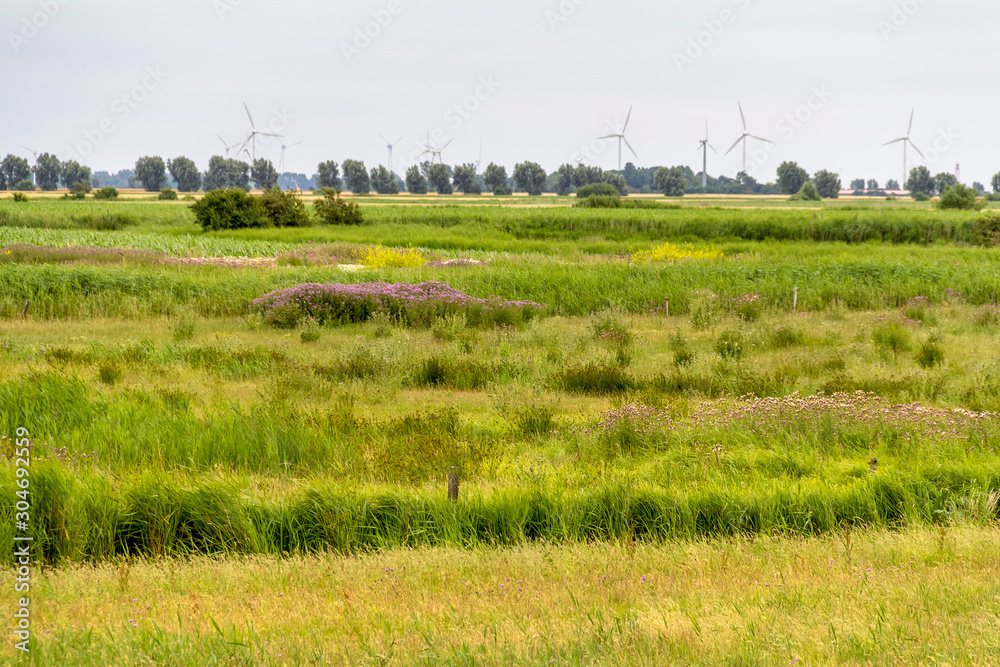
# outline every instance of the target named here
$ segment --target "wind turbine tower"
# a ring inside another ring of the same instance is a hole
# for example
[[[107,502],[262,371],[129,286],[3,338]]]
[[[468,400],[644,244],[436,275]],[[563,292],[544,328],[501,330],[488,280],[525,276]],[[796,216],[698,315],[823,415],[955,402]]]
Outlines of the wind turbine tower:
[[[738,103],[743,129],[743,133],[726,153],[726,156],[742,142],[743,146],[742,172],[746,174],[746,148],[747,140],[751,138],[757,140],[773,144],[776,143],[771,140],[751,134],[748,131],[744,113],[742,109],[741,103]]]
[[[707,188],[707,151],[710,147],[715,153],[717,153],[716,149],[709,143],[708,130],[708,122],[706,119],[706,132],[705,139],[700,142],[700,148],[703,152],[703,157],[702,184],[703,190]]]
[[[388,170],[393,173],[393,149],[394,145],[400,143],[398,142],[402,140],[402,136],[394,142],[391,142],[384,137],[383,135],[379,135],[382,140],[386,142],[388,151]]]
[[[920,156],[926,160],[926,158],[916,145],[910,138],[910,134],[912,129],[915,111],[915,107],[911,112],[911,116],[906,135],[883,144],[884,147],[896,143],[903,143],[903,179],[900,186],[905,189],[907,180],[907,145],[912,146]]]
[[[625,123],[620,132],[603,136],[598,138],[599,140],[617,138],[618,140],[618,170],[621,171],[622,167],[621,161],[622,157],[622,143],[624,143],[636,158],[638,160],[638,156],[625,137],[625,135],[632,111],[632,107],[630,107]]]

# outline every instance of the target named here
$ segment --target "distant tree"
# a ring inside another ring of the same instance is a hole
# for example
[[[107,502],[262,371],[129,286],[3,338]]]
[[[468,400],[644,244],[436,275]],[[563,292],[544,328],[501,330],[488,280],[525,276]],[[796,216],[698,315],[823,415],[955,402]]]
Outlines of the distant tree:
[[[342,188],[342,183],[340,175],[338,162],[333,161],[328,161],[318,164],[318,173],[316,179],[316,185],[318,189],[329,188],[336,190]]]
[[[324,188],[320,191],[323,197],[313,203],[317,214],[322,223],[333,225],[357,225],[364,223],[364,217],[361,209],[356,203],[342,199],[340,191],[330,188]]]
[[[794,201],[798,200],[809,201],[821,201],[821,197],[815,184],[811,181],[806,181],[801,187],[799,191],[790,198]]]
[[[978,192],[973,187],[968,187],[962,184],[956,183],[945,188],[938,203],[939,208],[944,209],[977,210],[981,210],[985,205],[985,201],[978,196]]]
[[[541,196],[545,183],[547,174],[541,166],[533,162],[524,162],[516,165],[513,173],[513,177],[519,188],[532,196]]]
[[[178,186],[178,190],[182,192],[197,192],[201,187],[201,175],[195,163],[188,158],[181,156],[167,162],[169,173]]]
[[[624,176],[618,172],[610,171],[604,173],[604,182],[605,182],[615,187],[620,196],[627,196],[629,193],[629,187]]]
[[[853,179],[850,185],[850,189],[857,191],[864,191],[866,188],[866,181],[863,179]]]
[[[594,183],[606,182],[606,177],[604,171],[600,168],[580,164],[574,169],[573,176],[573,186],[577,188]]]
[[[505,167],[490,163],[487,167],[484,173],[484,181],[487,189],[497,195],[503,195],[510,194],[508,184],[508,176]]]
[[[813,182],[821,198],[833,199],[839,197],[839,192],[841,188],[841,181],[838,175],[826,170],[822,170],[815,173],[813,178]]]
[[[954,174],[947,172],[942,172],[934,177],[935,186],[935,190],[938,194],[942,194],[947,188],[959,185],[958,180]]]
[[[37,157],[36,164],[34,168],[35,177],[38,187],[44,191],[52,191],[58,188],[62,172],[62,164],[57,157],[48,153],[42,153]]]
[[[919,192],[929,196],[935,191],[935,181],[931,176],[929,171],[925,166],[921,166],[912,169],[906,184],[906,189],[913,193]]]
[[[429,185],[435,189],[439,195],[450,195],[454,192],[451,182],[451,176],[447,167],[442,164],[431,164],[428,170],[428,174],[427,178]]]
[[[399,187],[394,174],[390,172],[385,166],[380,166],[371,170],[370,177],[371,187],[379,194],[383,194],[394,195],[399,193]]]
[[[1000,173],[996,173],[998,174],[994,175],[991,181],[991,185],[994,193],[1000,193]]]
[[[737,173],[737,181],[740,186],[736,192],[739,193],[759,194],[761,191],[761,185],[753,178],[743,171]]]
[[[654,173],[654,184],[657,190],[662,191],[666,197],[681,197],[685,194],[686,182],[683,172],[680,168],[676,167],[669,168],[661,167]]]
[[[428,191],[428,184],[427,180],[417,165],[414,165],[407,169],[405,182],[407,190],[412,194],[417,195],[425,195]]]
[[[277,227],[304,227],[311,226],[312,222],[299,195],[295,193],[281,190],[276,187],[264,191],[260,197],[260,201],[273,225]]]
[[[166,166],[162,158],[155,156],[145,156],[136,161],[135,168],[135,176],[142,184],[144,189],[149,192],[157,192],[167,185],[166,172]]]
[[[901,190],[899,182],[893,179],[886,180],[885,189],[888,190]]]
[[[88,192],[91,190],[92,176],[90,168],[82,165],[75,161],[71,160],[62,163],[62,172],[61,176],[64,187],[71,188],[75,185],[79,185],[82,192]]]
[[[271,161],[261,158],[255,160],[251,168],[251,178],[256,187],[261,190],[266,191],[276,188],[279,176]]]
[[[349,159],[343,162],[343,176],[346,187],[355,195],[364,195],[370,193],[370,179],[369,174],[363,162]]]
[[[8,154],[0,164],[0,189],[10,190],[14,185],[31,178],[31,169],[29,164],[26,159],[10,154]]]
[[[568,164],[564,164],[556,171],[555,190],[558,196],[567,196],[574,190],[573,182],[574,168]]]
[[[980,195],[986,194],[986,188],[981,182],[975,181],[972,186]]]
[[[209,162],[209,168],[203,178],[203,188],[206,192],[220,189],[239,188],[245,191],[249,189],[250,182],[249,165],[243,162],[230,158],[224,158],[220,156],[213,156]]]
[[[805,182],[809,180],[809,175],[807,171],[799,166],[794,162],[786,162],[781,163],[777,170],[777,183],[783,194],[790,195],[798,193]]]
[[[465,194],[482,194],[482,189],[478,182],[475,164],[471,163],[463,165],[457,165],[453,171],[453,184],[455,189]]]
[[[870,190],[875,191],[879,190],[879,185],[878,181],[874,179],[870,179],[867,183],[867,189]]]

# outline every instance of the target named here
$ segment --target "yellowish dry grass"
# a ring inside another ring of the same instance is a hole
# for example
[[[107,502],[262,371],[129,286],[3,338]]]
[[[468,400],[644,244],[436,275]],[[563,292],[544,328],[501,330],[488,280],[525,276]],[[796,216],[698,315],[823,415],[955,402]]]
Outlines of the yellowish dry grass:
[[[319,556],[286,558],[206,559],[76,567],[46,572],[37,577],[32,602],[40,654],[64,649],[91,627],[94,650],[109,641],[134,658],[144,632],[192,639],[217,635],[216,623],[228,640],[256,644],[261,664],[539,664],[922,665],[996,665],[1000,649],[1000,528],[960,528],[805,539],[770,538],[696,543],[536,546],[511,550],[458,550],[394,551],[362,557]],[[10,636],[10,619],[4,614],[0,634]],[[9,641],[0,654],[11,656]]]

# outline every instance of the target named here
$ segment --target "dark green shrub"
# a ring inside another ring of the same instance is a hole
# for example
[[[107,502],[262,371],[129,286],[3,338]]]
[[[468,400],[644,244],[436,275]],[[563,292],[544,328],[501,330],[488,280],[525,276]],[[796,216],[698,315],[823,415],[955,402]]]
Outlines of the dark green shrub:
[[[601,197],[608,197],[617,200],[621,198],[621,193],[610,183],[600,182],[602,183],[594,183],[582,186],[576,189],[575,195],[578,199],[582,199],[594,196]]]
[[[806,181],[801,187],[798,192],[790,197],[790,201],[821,201],[821,197],[815,185],[812,181]]]
[[[178,199],[177,193],[173,190],[169,188],[164,188],[160,190],[157,199],[162,200],[170,201]]]
[[[266,210],[260,201],[239,188],[211,190],[203,198],[190,206],[197,222],[207,231],[252,228],[263,228],[272,226]]]
[[[916,201],[923,202],[930,201],[930,196],[923,192],[918,190],[912,194],[912,198]]]
[[[117,199],[119,195],[119,191],[115,187],[108,186],[94,192],[93,197],[100,200],[106,200]]]
[[[316,213],[324,224],[335,225],[359,225],[365,221],[360,207],[355,203],[343,200],[340,195],[341,191],[329,188],[325,188],[321,190],[323,198],[314,203]]]
[[[260,200],[266,211],[268,217],[273,225],[277,227],[304,227],[311,226],[312,222],[300,197],[294,193],[281,190],[276,187],[266,191],[260,196]]]
[[[24,179],[14,184],[12,189],[18,191],[34,191],[36,188],[33,182],[28,179]]]
[[[69,192],[63,195],[63,199],[68,199],[81,200],[86,198],[86,194],[90,191],[88,187],[81,183],[74,183],[69,187]]]
[[[994,247],[1000,244],[1000,213],[993,211],[989,211],[982,215],[973,230],[973,242],[978,245],[986,247]]]
[[[21,192],[14,192],[13,197],[13,201],[16,202],[23,203],[28,201],[28,197]]]
[[[937,343],[936,339],[932,338],[922,344],[917,351],[915,357],[916,362],[924,369],[930,369],[944,362],[945,355],[943,350]]]
[[[123,375],[121,368],[114,362],[104,362],[99,369],[99,378],[100,382],[106,385],[112,386],[119,382],[122,379]]]

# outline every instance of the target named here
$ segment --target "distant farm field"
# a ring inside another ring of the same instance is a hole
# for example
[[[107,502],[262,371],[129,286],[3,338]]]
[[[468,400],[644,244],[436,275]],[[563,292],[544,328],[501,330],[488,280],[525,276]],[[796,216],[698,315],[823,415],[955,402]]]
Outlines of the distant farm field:
[[[116,650],[136,664],[652,664],[662,657],[685,664],[991,664],[1000,631],[992,551],[1000,518],[1000,249],[978,246],[981,212],[945,212],[912,202],[847,200],[801,210],[773,198],[646,198],[654,208],[571,209],[571,198],[359,197],[366,224],[203,233],[185,202],[159,203],[131,193],[118,202],[0,199],[0,435],[0,534],[10,545],[16,533],[15,430],[26,428],[32,441],[30,533],[40,562],[38,664],[106,664]],[[448,499],[449,475],[459,476],[459,499]],[[310,618],[324,621],[314,638]]]

